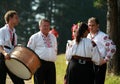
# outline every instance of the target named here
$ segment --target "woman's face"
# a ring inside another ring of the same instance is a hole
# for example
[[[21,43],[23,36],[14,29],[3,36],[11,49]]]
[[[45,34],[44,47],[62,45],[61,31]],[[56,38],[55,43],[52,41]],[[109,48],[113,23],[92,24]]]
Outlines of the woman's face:
[[[74,28],[72,32],[73,40],[76,36],[76,34],[77,28]]]

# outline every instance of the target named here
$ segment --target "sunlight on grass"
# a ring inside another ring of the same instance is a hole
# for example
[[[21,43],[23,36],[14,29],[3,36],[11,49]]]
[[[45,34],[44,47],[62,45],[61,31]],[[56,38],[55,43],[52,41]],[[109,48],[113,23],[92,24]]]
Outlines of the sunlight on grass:
[[[56,62],[56,71],[57,79],[56,77],[57,83],[55,84],[63,84],[64,80],[64,76],[66,71],[66,67],[67,65],[66,64],[65,55],[63,54],[60,55],[59,54]]]
[[[106,77],[105,84],[120,84],[120,76],[116,76],[112,74],[107,74]]]
[[[56,84],[63,84],[64,80],[64,76],[66,71],[67,64],[66,66],[65,54],[61,54],[60,56],[59,54],[56,62],[56,76],[57,76],[56,80],[57,80]],[[112,74],[108,74],[107,72],[106,77],[105,84],[120,84],[120,76],[116,76]]]

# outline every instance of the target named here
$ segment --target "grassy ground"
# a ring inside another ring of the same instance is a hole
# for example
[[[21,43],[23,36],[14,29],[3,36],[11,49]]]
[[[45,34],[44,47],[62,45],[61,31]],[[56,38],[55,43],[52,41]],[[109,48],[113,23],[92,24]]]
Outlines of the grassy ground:
[[[67,65],[66,64],[65,55],[63,54],[60,55],[59,54],[56,62],[56,71],[57,79],[56,77],[57,83],[55,84],[63,84],[64,80],[64,76],[66,71],[66,67]]]
[[[56,69],[57,79],[57,83],[55,84],[63,84],[64,80],[65,71],[67,66],[66,64],[65,55],[66,54],[61,54],[60,56],[59,54],[56,62]],[[112,74],[108,74],[107,72],[106,77],[105,84],[120,84],[120,76],[116,76]]]
[[[56,62],[56,72],[57,80],[56,78],[57,82],[56,84],[64,84],[64,77],[66,70],[67,64],[66,66],[65,54],[61,54],[60,56],[59,54]],[[120,76],[116,76],[112,74],[108,74],[108,72],[106,76],[105,84],[120,84]],[[33,84],[32,78],[31,80],[25,81],[25,84]],[[8,76],[7,79],[7,83],[5,84],[12,84],[12,82],[9,78]]]
[[[120,76],[116,76],[112,74],[108,74],[108,72],[106,76],[105,84],[120,84]]]

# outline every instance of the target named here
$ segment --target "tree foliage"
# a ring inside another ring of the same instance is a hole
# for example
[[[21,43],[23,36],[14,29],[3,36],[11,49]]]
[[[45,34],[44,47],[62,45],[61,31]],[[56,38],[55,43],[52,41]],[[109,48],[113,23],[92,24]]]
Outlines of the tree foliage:
[[[1,14],[0,12],[1,16],[1,20],[0,20],[2,25],[0,26],[3,26],[5,24],[4,19],[4,17],[3,19],[5,13],[7,12],[5,11],[12,10],[16,10],[18,13],[20,19],[20,23],[17,27],[16,29],[17,29],[18,38],[18,42],[24,44],[22,45],[26,45],[27,42],[30,35],[34,33],[36,29],[35,14],[33,10],[32,11],[31,2],[34,0],[18,0],[14,1],[8,0],[1,0],[0,2],[0,6]]]
[[[106,6],[107,2],[107,0],[95,0],[94,2],[94,6],[97,8],[104,8]]]
[[[51,22],[51,26],[55,25],[59,33],[58,44],[59,51],[60,53],[64,53],[65,51],[67,39],[71,39],[71,29],[72,25],[77,23],[78,21],[82,21],[87,22],[87,19],[90,17],[94,16],[100,19],[101,27],[101,29],[105,31],[106,25],[106,7],[99,9],[95,8],[93,5],[94,0],[17,0],[13,2],[12,2],[9,0],[1,0],[0,3],[0,15],[1,21],[0,19],[0,24],[1,28],[4,24],[4,20],[3,17],[6,11],[12,9],[16,10],[18,12],[20,19],[20,23],[17,27],[17,33],[19,37],[18,40],[19,40],[18,42],[23,44],[26,45],[30,36],[34,33],[39,31],[38,25],[38,21],[42,18],[48,18]]]

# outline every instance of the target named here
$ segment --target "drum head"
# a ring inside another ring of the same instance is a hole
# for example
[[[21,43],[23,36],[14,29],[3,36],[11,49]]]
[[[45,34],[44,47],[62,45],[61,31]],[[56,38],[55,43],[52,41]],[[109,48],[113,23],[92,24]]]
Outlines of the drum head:
[[[20,77],[22,79],[28,80],[29,79],[33,76],[32,75],[30,71],[23,63],[18,60],[14,58],[13,59],[7,60],[6,59],[5,63],[7,67],[10,71],[11,72],[18,77]]]

